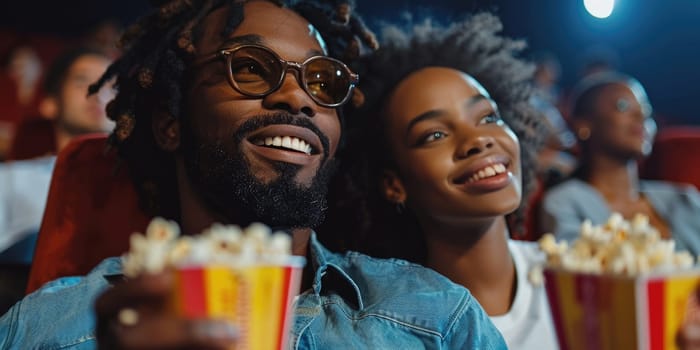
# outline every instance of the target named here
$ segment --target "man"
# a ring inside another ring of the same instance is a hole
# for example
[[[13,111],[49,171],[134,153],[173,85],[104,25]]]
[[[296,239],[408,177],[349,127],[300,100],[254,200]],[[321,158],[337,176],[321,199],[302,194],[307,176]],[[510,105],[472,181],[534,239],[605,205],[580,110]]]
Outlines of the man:
[[[57,150],[61,150],[71,141],[78,136],[90,133],[110,131],[114,125],[106,116],[105,107],[107,103],[114,98],[114,92],[112,88],[106,85],[98,93],[87,95],[88,87],[102,75],[112,60],[100,50],[85,47],[72,49],[66,52],[54,62],[47,75],[45,83],[46,96],[40,105],[42,116],[54,121],[55,126],[54,131]]]
[[[0,159],[6,159],[16,132],[16,128],[20,121],[28,115],[33,115],[36,111],[37,104],[41,97],[38,91],[40,79],[44,68],[37,52],[33,47],[26,45],[19,45],[8,50],[7,56],[2,59],[2,67],[0,71],[0,78],[2,90],[0,94]]]
[[[292,236],[294,253],[309,258],[290,339],[293,348],[505,348],[503,340],[470,294],[433,272],[404,262],[377,260],[358,254],[335,255],[320,245],[310,229],[322,221],[326,187],[342,132],[338,108],[350,98],[356,77],[343,63],[327,58],[324,43],[312,26],[295,12],[268,1],[221,2],[217,1],[192,2],[168,1],[155,15],[127,33],[132,39],[129,52],[109,70],[117,74],[118,96],[108,109],[118,124],[114,137],[130,167],[145,202],[153,212],[178,220],[185,234],[194,234],[216,222],[244,224],[257,220],[287,230]],[[235,342],[235,332],[228,324],[214,320],[184,320],[167,313],[165,299],[172,282],[167,275],[152,275],[107,286],[121,271],[120,259],[108,259],[85,278],[60,280],[27,297],[0,320],[0,336],[6,348],[59,347],[90,348],[95,345],[95,325],[99,345],[104,348],[228,348]],[[97,320],[90,316],[91,299],[106,289],[96,302]],[[288,146],[285,137],[298,139],[309,147]],[[265,139],[281,137],[282,141],[269,144]]]
[[[74,138],[83,134],[108,131],[112,125],[105,113],[106,103],[113,98],[114,93],[107,85],[98,93],[87,97],[87,90],[90,83],[96,81],[110,64],[110,60],[99,51],[82,48],[67,51],[54,62],[47,75],[45,82],[46,96],[41,104],[42,114],[54,122],[56,149],[60,151]],[[0,166],[0,233],[0,252],[20,239],[25,232],[39,229],[55,155],[30,160],[11,162]]]
[[[11,305],[22,297],[36,237],[42,219],[52,172],[55,161],[55,154],[44,157],[7,163],[0,166],[0,312],[5,312]],[[112,123],[107,118],[104,110],[106,103],[115,95],[107,85],[97,93],[87,97],[87,89],[90,83],[96,81],[110,64],[110,60],[99,51],[83,48],[77,48],[66,52],[54,62],[48,72],[45,82],[46,95],[41,104],[44,116],[54,121],[56,149],[60,150],[77,136],[88,133],[107,132]]]

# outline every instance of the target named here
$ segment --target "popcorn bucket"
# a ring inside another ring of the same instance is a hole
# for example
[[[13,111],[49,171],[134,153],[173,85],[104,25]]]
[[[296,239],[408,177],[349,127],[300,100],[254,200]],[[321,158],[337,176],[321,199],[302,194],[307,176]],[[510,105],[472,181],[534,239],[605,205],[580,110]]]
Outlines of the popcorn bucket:
[[[286,348],[293,315],[292,303],[299,291],[302,271],[306,261],[303,257],[291,256],[285,258],[285,264],[254,264],[240,267],[219,265],[181,267],[175,270],[175,288],[172,295],[171,304],[175,312],[179,315],[194,319],[201,318],[223,319],[232,322],[240,332],[239,340],[233,349],[277,350]]]
[[[696,269],[670,273],[656,273],[634,277],[620,276],[607,274],[599,275],[571,272],[558,269],[545,269],[545,283],[557,336],[561,350],[596,349],[638,349],[651,350],[676,349],[676,335],[683,322],[700,319],[698,304],[695,292],[700,284],[700,270]]]

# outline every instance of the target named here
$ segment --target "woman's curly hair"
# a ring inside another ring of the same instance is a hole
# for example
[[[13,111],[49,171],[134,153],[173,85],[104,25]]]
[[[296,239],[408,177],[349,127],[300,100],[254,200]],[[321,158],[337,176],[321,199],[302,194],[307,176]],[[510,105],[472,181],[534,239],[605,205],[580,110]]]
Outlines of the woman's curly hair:
[[[398,214],[396,205],[384,200],[380,187],[383,169],[394,164],[384,139],[381,111],[396,86],[409,74],[425,67],[438,66],[453,68],[471,75],[483,85],[497,104],[503,119],[520,139],[523,182],[523,205],[507,218],[512,235],[522,232],[528,198],[536,182],[535,162],[537,153],[542,143],[543,127],[542,117],[529,103],[533,66],[516,57],[526,47],[523,41],[510,39],[499,34],[503,26],[496,16],[488,13],[480,13],[444,28],[427,21],[406,31],[394,26],[385,28],[380,49],[360,62],[355,69],[361,74],[360,88],[367,98],[364,107],[348,112],[348,145],[341,156],[341,171],[333,183],[327,223],[321,229],[321,239],[334,250],[358,250],[376,256],[401,258],[421,262],[425,256],[422,233],[414,215],[408,209]]]
[[[225,37],[231,34],[244,19],[244,4],[250,0],[150,0],[153,10],[126,30],[117,45],[125,49],[124,54],[108,68],[100,80],[90,87],[91,94],[96,92],[113,77],[118,94],[107,106],[107,116],[117,124],[109,139],[109,145],[116,147],[121,160],[126,163],[139,195],[141,207],[151,214],[177,218],[179,210],[174,171],[174,161],[172,156],[158,147],[154,139],[151,125],[153,113],[160,109],[166,111],[175,118],[181,118],[187,82],[187,68],[193,61],[202,23],[209,14],[218,9],[227,7],[227,22],[220,36]],[[303,16],[312,24],[319,26],[330,20],[323,0],[266,0],[279,6],[287,6]],[[341,40],[332,33],[322,33],[324,41]],[[338,57],[341,53],[329,52],[330,56]]]

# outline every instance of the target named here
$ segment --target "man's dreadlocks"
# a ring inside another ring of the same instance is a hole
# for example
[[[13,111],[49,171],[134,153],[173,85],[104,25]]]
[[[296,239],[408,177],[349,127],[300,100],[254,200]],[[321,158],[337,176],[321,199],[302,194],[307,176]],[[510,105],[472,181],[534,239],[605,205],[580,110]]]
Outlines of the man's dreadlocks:
[[[357,70],[363,77],[360,87],[367,97],[365,106],[348,116],[348,147],[340,157],[342,167],[332,189],[326,230],[335,231],[321,237],[328,246],[341,250],[359,250],[376,256],[404,258],[420,262],[425,255],[425,247],[419,226],[414,215],[409,212],[398,214],[395,205],[385,200],[380,189],[382,170],[394,164],[385,141],[381,112],[392,91],[409,74],[425,67],[434,66],[450,67],[471,75],[483,85],[496,103],[504,120],[518,136],[521,146],[523,186],[522,206],[508,218],[511,233],[517,234],[522,229],[529,194],[534,186],[536,153],[542,142],[542,124],[540,116],[528,103],[533,66],[515,57],[525,48],[525,43],[499,35],[503,25],[495,15],[481,13],[443,29],[428,22],[415,26],[407,33],[396,27],[386,27],[381,48],[361,63]]]
[[[176,218],[179,208],[173,206],[178,202],[175,196],[174,160],[157,146],[151,130],[151,117],[157,109],[166,111],[175,118],[181,118],[186,82],[186,69],[193,59],[201,23],[209,13],[228,5],[228,19],[221,37],[229,36],[244,19],[243,6],[248,0],[150,0],[155,10],[127,29],[117,45],[127,50],[123,56],[108,68],[99,81],[91,86],[90,93],[96,93],[102,85],[116,76],[115,86],[118,90],[117,97],[106,107],[109,118],[116,122],[116,126],[109,138],[110,144],[117,147],[119,154],[127,163],[141,200],[142,207],[151,213]],[[287,4],[282,0],[267,0],[279,6],[289,6],[301,13],[297,8],[323,7],[319,1],[307,0],[297,1],[293,4]],[[326,35],[324,40],[335,40]],[[306,18],[313,24],[315,19]]]

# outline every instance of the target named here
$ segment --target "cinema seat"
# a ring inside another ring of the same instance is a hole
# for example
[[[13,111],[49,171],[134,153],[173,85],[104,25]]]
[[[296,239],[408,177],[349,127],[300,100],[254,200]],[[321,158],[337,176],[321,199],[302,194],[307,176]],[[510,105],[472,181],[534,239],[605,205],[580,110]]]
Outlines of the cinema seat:
[[[641,164],[640,174],[641,178],[693,184],[696,188],[700,189],[700,147],[700,127],[670,127],[662,130],[657,137],[654,144],[654,148],[650,156]]]
[[[115,169],[117,155],[115,151],[105,152],[107,141],[105,135],[90,135],[75,140],[59,153],[54,171],[34,256],[27,289],[28,294],[47,282],[60,277],[86,274],[103,259],[107,257],[120,255],[128,249],[128,238],[133,231],[144,231],[149,219],[137,206],[137,196],[125,165]]]

